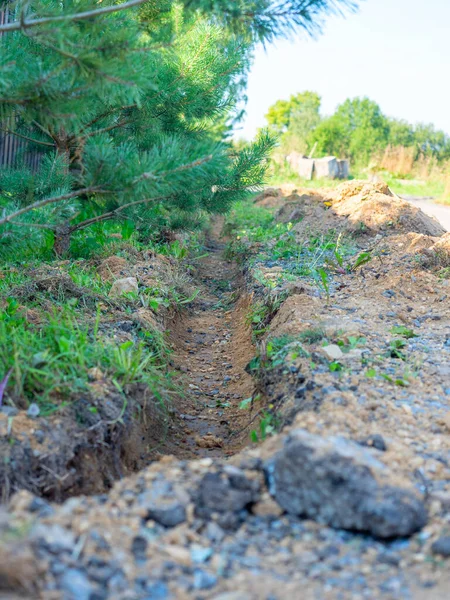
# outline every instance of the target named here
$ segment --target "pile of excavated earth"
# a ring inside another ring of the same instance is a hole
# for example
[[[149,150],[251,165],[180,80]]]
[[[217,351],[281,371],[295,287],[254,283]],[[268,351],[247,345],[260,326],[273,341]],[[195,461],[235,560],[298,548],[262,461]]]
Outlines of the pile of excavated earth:
[[[359,255],[367,257],[356,269],[336,264],[324,290],[301,277],[284,277],[288,264],[257,258],[239,267],[224,260],[217,223],[211,234],[207,256],[201,260],[191,283],[201,290],[194,303],[179,316],[163,315],[158,323],[150,312],[127,311],[127,318],[113,305],[103,329],[119,342],[132,337],[144,318],[162,331],[170,328],[174,370],[186,394],[173,400],[165,438],[148,455],[138,448],[133,466],[129,447],[139,439],[145,447],[160,434],[161,420],[150,411],[140,430],[131,428],[132,417],[117,424],[114,410],[120,409],[101,373],[92,375],[92,391],[100,410],[88,434],[79,432],[87,453],[83,461],[83,445],[66,444],[65,461],[54,461],[61,499],[25,476],[16,481],[1,518],[0,585],[5,598],[34,598],[74,600],[163,600],[172,598],[208,600],[355,599],[443,599],[449,597],[450,515],[450,284],[446,276],[450,262],[450,235],[434,220],[382,186],[350,181],[334,191],[267,190],[254,202],[273,209],[278,223],[291,223],[290,234],[300,246],[331,231],[350,237]],[[8,461],[33,460],[35,467],[60,451],[54,432],[60,422],[54,417],[20,426],[21,446],[29,449],[17,457],[6,443],[1,450]],[[140,286],[160,258],[138,256],[134,265],[113,258],[99,267],[114,287],[128,278]],[[273,307],[265,333],[253,344],[248,314],[256,301]],[[269,413],[279,431],[259,443],[250,443],[250,431]],[[276,361],[266,348],[277,339],[287,341]],[[103,474],[102,461],[116,440],[122,451],[106,460]],[[254,258],[260,249],[250,240],[243,240]],[[256,355],[260,365],[256,371],[246,367]],[[20,425],[28,418],[23,410],[14,417]],[[145,399],[135,390],[136,401],[146,406]],[[114,462],[119,479],[112,485]],[[166,263],[161,270],[179,268]]]

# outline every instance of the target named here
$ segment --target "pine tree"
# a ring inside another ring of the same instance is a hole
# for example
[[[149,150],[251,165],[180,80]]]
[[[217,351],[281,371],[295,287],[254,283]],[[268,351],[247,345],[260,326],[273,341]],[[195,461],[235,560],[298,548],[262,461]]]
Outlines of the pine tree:
[[[202,212],[226,212],[233,202],[263,181],[266,157],[274,142],[266,132],[236,156],[226,138],[227,124],[243,89],[255,41],[269,42],[276,35],[288,34],[296,25],[314,33],[323,13],[350,4],[347,0],[298,0],[273,2],[268,0],[188,0],[176,3],[165,0],[132,0],[121,5],[109,0],[99,5],[91,0],[66,0],[56,3],[51,0],[19,1],[9,6],[16,19],[0,28],[0,124],[27,143],[28,148],[40,153],[39,169],[31,171],[19,157],[13,169],[0,169],[0,245],[15,244],[25,236],[35,245],[49,235],[54,238],[54,250],[61,255],[69,249],[71,235],[89,226],[110,221],[127,221],[139,228],[194,222]]]

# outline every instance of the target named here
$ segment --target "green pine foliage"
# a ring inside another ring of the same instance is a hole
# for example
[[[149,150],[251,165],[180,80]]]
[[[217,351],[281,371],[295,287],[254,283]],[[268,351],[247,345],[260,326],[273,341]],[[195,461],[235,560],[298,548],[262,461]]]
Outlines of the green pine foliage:
[[[0,38],[0,121],[2,128],[27,141],[27,151],[40,152],[39,170],[30,170],[18,155],[14,168],[0,169],[0,252],[27,242],[35,248],[53,246],[58,255],[70,249],[70,240],[76,232],[108,222],[131,223],[140,231],[195,225],[205,213],[225,213],[234,202],[263,182],[267,157],[275,142],[270,134],[262,132],[254,144],[236,154],[226,137],[243,91],[255,41],[268,42],[276,36],[289,34],[298,25],[310,33],[317,31],[323,14],[353,4],[346,0],[292,0],[288,1],[250,0],[188,0],[173,3],[166,0],[133,0],[134,7],[119,11],[120,5],[112,0],[99,4],[91,0],[70,0],[61,4],[48,0],[18,0],[10,6],[20,26],[5,31]]]

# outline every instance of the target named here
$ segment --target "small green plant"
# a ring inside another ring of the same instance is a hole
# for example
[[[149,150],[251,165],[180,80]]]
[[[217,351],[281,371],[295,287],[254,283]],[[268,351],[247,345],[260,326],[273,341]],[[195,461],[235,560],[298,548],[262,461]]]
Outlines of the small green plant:
[[[414,332],[414,331],[404,326],[395,326],[389,331],[395,335],[399,335],[408,339],[416,337],[419,337]]]
[[[355,349],[359,346],[364,346],[367,340],[363,337],[349,336],[344,339],[337,339],[336,344],[341,348],[342,352],[347,353]]]
[[[269,307],[265,304],[261,302],[258,302],[253,305],[251,309],[246,318],[247,324],[256,325],[262,325],[269,315],[270,311]]]
[[[320,328],[313,329],[307,329],[300,333],[298,336],[299,341],[308,344],[312,344],[317,343],[321,341],[326,337],[324,331]]]
[[[410,385],[408,380],[404,378],[395,378],[389,375],[384,373],[385,374],[381,374],[381,377],[385,379],[387,381],[391,383],[400,387],[407,387]]]
[[[253,397],[249,397],[240,402],[239,407],[239,409],[244,410],[252,407],[253,405],[254,399]]]
[[[351,266],[350,269],[353,272],[357,270],[360,267],[368,263],[372,260],[372,256],[371,252],[362,252],[357,258]]]
[[[325,291],[327,300],[327,304],[331,303],[330,302],[330,295],[329,280],[327,272],[322,268],[318,268],[317,271],[322,286]]]
[[[407,344],[404,340],[398,339],[394,339],[396,340],[392,340],[389,344],[390,350],[389,354],[391,358],[397,358],[402,360],[406,360],[406,356],[404,352],[402,352],[402,350]]]
[[[276,433],[279,426],[279,421],[276,416],[272,412],[264,411],[260,420],[259,425],[259,432],[256,430],[252,430],[250,435],[252,442],[257,443],[266,440],[269,435],[273,435]]]
[[[338,372],[342,371],[344,367],[343,366],[340,362],[336,361],[334,361],[329,364],[329,368],[330,372]]]

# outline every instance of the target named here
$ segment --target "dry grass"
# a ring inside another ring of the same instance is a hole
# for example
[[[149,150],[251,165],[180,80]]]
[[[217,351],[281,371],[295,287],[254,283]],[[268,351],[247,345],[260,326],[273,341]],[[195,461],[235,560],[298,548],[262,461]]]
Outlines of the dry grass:
[[[439,163],[435,157],[426,156],[422,154],[416,157],[416,150],[414,147],[392,146],[388,146],[383,153],[374,155],[371,162],[372,170],[379,171],[386,171],[397,177],[416,178],[423,181],[446,177],[450,170],[450,162]]]
[[[414,168],[415,162],[415,148],[407,148],[402,146],[396,147],[388,146],[378,163],[380,168],[398,176],[406,176],[411,174]]]

